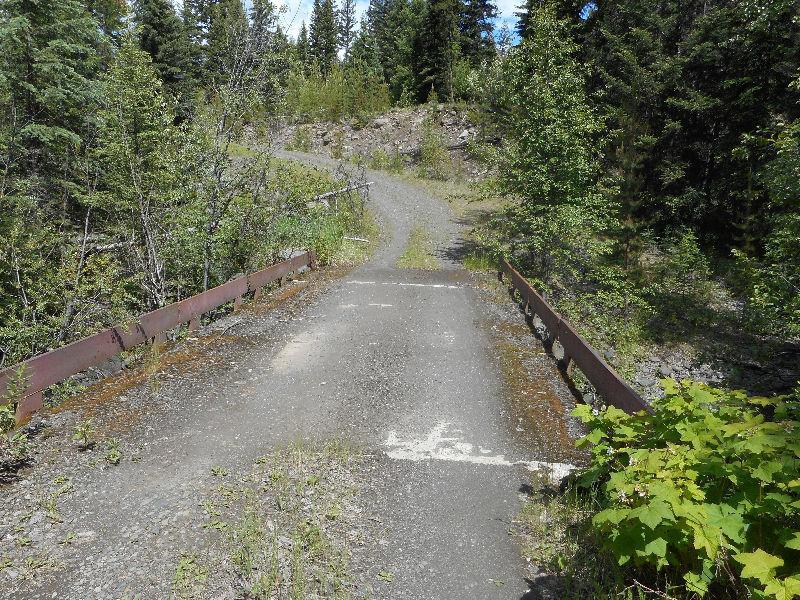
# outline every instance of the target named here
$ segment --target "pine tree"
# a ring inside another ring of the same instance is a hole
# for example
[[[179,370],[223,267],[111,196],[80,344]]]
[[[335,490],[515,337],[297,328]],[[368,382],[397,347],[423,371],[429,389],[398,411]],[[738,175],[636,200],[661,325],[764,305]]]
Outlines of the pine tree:
[[[134,7],[136,22],[139,28],[140,47],[149,54],[167,92],[177,99],[179,105],[175,116],[180,120],[187,118],[192,112],[195,85],[192,76],[192,68],[189,42],[184,25],[174,10],[169,0],[136,0]]]
[[[345,63],[348,61],[351,47],[355,36],[356,17],[355,12],[356,8],[356,4],[355,0],[343,0],[342,5],[337,14],[337,18],[339,37],[339,47],[344,50],[344,54],[343,58]]]
[[[321,73],[325,76],[329,74],[336,60],[338,45],[338,36],[334,0],[315,0],[312,11],[309,38],[309,44],[312,57],[317,64]]]
[[[493,35],[493,25],[492,20],[498,16],[497,6],[490,0],[462,0],[462,4],[459,27],[460,31],[459,43],[462,56],[468,60],[473,67],[477,67],[484,62],[492,59],[496,52]]]

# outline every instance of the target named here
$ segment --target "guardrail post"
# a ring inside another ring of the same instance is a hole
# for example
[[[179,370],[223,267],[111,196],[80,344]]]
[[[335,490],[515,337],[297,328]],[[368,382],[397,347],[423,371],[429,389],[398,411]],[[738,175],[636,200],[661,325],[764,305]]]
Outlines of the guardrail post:
[[[256,300],[260,299],[263,293],[263,287],[257,287],[254,292],[253,299]]]
[[[167,340],[167,337],[166,332],[162,332],[158,334],[153,338],[153,346],[157,346],[155,347],[161,346],[165,344]]]
[[[188,326],[188,330],[189,332],[193,332],[199,329],[200,322],[199,321],[199,316],[195,316],[190,319]]]
[[[234,300],[234,311],[238,311],[242,306],[243,304],[243,297],[241,296],[237,296]]]

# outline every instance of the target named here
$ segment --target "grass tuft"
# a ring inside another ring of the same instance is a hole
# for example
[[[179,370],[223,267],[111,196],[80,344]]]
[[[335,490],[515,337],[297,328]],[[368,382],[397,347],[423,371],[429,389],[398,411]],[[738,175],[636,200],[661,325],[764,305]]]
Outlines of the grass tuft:
[[[415,226],[410,233],[406,248],[397,261],[397,267],[403,269],[412,269],[435,270],[440,269],[439,260],[433,255],[432,243],[429,234],[419,226]]]

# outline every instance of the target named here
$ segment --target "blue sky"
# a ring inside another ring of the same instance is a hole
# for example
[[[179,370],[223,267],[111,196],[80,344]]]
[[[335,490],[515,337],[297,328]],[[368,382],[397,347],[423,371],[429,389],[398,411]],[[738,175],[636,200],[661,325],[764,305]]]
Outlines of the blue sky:
[[[308,23],[313,3],[313,0],[289,0],[286,3],[276,2],[277,6],[284,6],[280,21],[282,27],[293,37],[297,34],[303,21]],[[496,0],[500,15],[497,21],[498,29],[503,21],[507,21],[512,28],[517,23],[513,13],[517,11],[516,4],[522,4],[523,0]],[[369,4],[368,0],[357,0],[357,21],[360,20],[361,16],[366,10]]]

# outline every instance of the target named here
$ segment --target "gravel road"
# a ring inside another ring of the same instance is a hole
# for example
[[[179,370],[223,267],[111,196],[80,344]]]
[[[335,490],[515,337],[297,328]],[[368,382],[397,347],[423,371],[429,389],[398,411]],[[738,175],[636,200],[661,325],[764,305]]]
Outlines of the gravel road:
[[[124,460],[115,468],[101,465],[99,450],[79,452],[61,441],[81,412],[75,407],[44,417],[50,436],[42,440],[36,464],[24,478],[2,489],[0,556],[11,557],[0,573],[6,598],[170,598],[176,563],[187,547],[209,562],[220,561],[200,504],[220,483],[220,473],[245,473],[257,458],[287,441],[345,438],[364,449],[361,494],[363,541],[352,550],[353,598],[537,598],[525,577],[526,569],[509,529],[520,506],[519,495],[540,460],[553,464],[556,471],[577,459],[568,442],[575,432],[565,415],[572,398],[547,357],[539,351],[526,360],[537,375],[521,393],[518,382],[509,382],[497,341],[503,319],[521,321],[509,300],[492,303],[493,292],[451,259],[460,232],[447,204],[387,174],[372,172],[370,202],[386,238],[371,260],[338,279],[309,275],[293,288],[297,293],[272,310],[244,311],[221,320],[198,340],[186,342],[179,359],[158,377],[115,392],[113,401],[98,414],[98,428],[122,440]],[[441,268],[432,272],[395,267],[414,227],[424,228],[434,241]],[[552,407],[547,422],[537,422],[515,393]],[[45,510],[47,494],[56,494],[58,520]],[[284,152],[285,157],[321,163],[322,159]],[[236,597],[232,591],[206,597]],[[43,564],[25,565],[31,555]],[[59,495],[60,481],[72,486]]]

